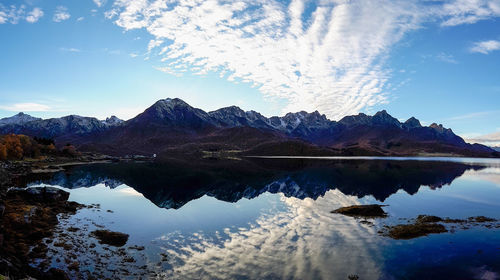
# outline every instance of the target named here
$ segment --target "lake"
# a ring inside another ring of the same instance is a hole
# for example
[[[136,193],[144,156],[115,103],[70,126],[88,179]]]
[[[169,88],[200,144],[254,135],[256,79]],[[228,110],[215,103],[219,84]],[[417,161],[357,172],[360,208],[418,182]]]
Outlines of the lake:
[[[395,240],[380,233],[384,226],[410,222],[420,214],[463,219],[473,216],[484,216],[500,220],[500,160],[493,159],[437,158],[253,158],[232,161],[202,160],[198,162],[138,163],[116,163],[75,166],[49,176],[31,179],[30,186],[51,185],[70,191],[70,200],[93,206],[79,210],[74,216],[60,216],[55,238],[49,240],[49,265],[69,271],[73,278],[160,279],[299,279],[361,279],[500,279],[500,230],[498,223],[457,225],[445,224],[448,232],[404,240]],[[331,213],[336,208],[358,204],[384,204],[387,218],[363,219]],[[127,244],[121,248],[100,244],[88,234],[98,228],[130,234]],[[72,251],[55,245],[61,241],[71,245]],[[79,263],[79,270],[68,267],[75,262]]]

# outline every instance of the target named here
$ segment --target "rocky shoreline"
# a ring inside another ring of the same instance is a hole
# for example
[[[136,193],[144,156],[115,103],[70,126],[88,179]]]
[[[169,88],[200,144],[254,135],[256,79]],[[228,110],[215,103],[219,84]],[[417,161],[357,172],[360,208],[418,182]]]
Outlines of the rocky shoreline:
[[[75,202],[68,201],[69,193],[57,188],[49,187],[40,187],[38,188],[11,188],[7,190],[2,200],[1,210],[1,224],[0,243],[1,247],[0,264],[0,274],[5,275],[15,279],[30,276],[39,279],[64,279],[64,272],[52,269],[44,272],[30,266],[29,263],[36,259],[43,259],[47,252],[47,246],[41,241],[45,238],[49,238],[53,235],[53,231],[58,222],[58,215],[64,213],[73,214],[84,206]]]
[[[0,276],[8,276],[8,279],[23,279],[27,277],[33,277],[37,279],[69,279],[65,272],[54,268],[45,271],[46,267],[42,264],[39,269],[28,265],[36,259],[44,259],[47,252],[47,246],[41,240],[50,239],[58,222],[58,215],[63,214],[71,215],[85,206],[74,202],[68,201],[69,193],[59,189],[50,187],[34,188],[25,188],[31,177],[50,176],[55,172],[61,171],[67,166],[98,163],[104,163],[133,160],[133,158],[119,158],[93,154],[85,154],[78,157],[46,157],[38,159],[28,159],[20,161],[0,161]]]

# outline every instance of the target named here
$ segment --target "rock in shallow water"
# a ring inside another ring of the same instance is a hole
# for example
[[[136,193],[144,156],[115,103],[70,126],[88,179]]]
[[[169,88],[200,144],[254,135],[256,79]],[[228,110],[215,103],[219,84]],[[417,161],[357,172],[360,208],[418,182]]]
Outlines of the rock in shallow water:
[[[487,228],[491,228],[495,227],[496,219],[485,217],[484,216],[470,217],[467,220],[461,219],[441,218],[441,217],[426,215],[419,215],[412,224],[402,224],[391,226],[385,226],[385,230],[379,232],[381,235],[390,237],[394,239],[410,239],[428,235],[428,234],[443,233],[448,232],[448,230],[444,225],[439,223],[440,222],[448,224],[461,224],[463,229],[468,229],[468,225],[476,225],[483,224]]]
[[[448,231],[443,225],[435,223],[416,223],[414,224],[398,225],[390,227],[386,235],[394,239],[410,239],[423,236],[434,233],[443,233]]]
[[[335,210],[331,211],[331,213],[335,213],[356,217],[365,217],[369,218],[386,217],[387,213],[381,208],[386,205],[371,204],[373,205],[355,205],[344,207],[339,208]]]
[[[127,234],[122,233],[118,232],[114,232],[107,230],[96,230],[92,232],[91,231],[91,235],[97,238],[101,244],[105,244],[118,247],[125,245],[128,240],[129,235]]]
[[[15,196],[19,196],[29,201],[33,201],[45,203],[58,202],[67,201],[69,197],[69,193],[63,190],[53,187],[33,187],[29,188],[10,188],[6,195],[10,197]]]

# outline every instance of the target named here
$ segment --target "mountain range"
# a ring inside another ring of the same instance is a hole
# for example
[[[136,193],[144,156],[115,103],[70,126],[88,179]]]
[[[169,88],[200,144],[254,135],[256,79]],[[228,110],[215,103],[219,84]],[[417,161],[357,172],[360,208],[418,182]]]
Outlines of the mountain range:
[[[347,116],[338,121],[333,121],[317,111],[310,113],[304,111],[268,118],[255,111],[244,111],[238,107],[232,106],[208,112],[195,108],[178,98],[160,100],[132,119],[124,121],[113,116],[104,120],[74,115],[59,118],[43,119],[37,118],[21,113],[9,118],[0,119],[0,134],[14,133],[54,139],[59,146],[71,143],[82,151],[96,152],[113,155],[139,154],[144,155],[156,154],[160,156],[186,155],[202,155],[233,150],[246,155],[354,155],[409,156],[433,154],[488,157],[498,156],[498,152],[484,145],[467,143],[449,129],[435,123],[425,127],[414,117],[402,122],[388,114],[385,110],[378,112],[372,116],[361,113],[357,115]]]

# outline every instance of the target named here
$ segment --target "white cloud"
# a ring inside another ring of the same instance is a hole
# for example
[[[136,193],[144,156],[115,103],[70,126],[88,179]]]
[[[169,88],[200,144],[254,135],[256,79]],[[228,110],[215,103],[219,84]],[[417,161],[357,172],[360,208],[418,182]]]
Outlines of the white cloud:
[[[7,15],[4,11],[0,11],[0,24],[2,24],[6,23],[8,19],[7,20]]]
[[[474,23],[478,21],[500,16],[500,0],[454,0],[452,1],[445,1],[445,3],[441,9],[440,14],[446,19],[440,24],[443,26],[454,26],[464,24],[469,24]]]
[[[500,132],[495,132],[489,134],[481,135],[466,139],[467,142],[475,143],[479,143],[491,146],[500,146]]]
[[[69,19],[71,15],[69,13],[67,8],[63,6],[58,6],[54,14],[53,19],[54,22],[61,22]]]
[[[454,64],[458,64],[458,62],[454,57],[453,55],[444,53],[445,52],[441,52],[435,57],[439,60],[443,62]]]
[[[76,48],[65,48],[64,47],[60,48],[61,51],[68,52],[76,52],[74,53],[78,52],[81,52],[81,50]]]
[[[93,0],[94,3],[99,7],[100,7],[106,3],[106,0]]]
[[[500,50],[500,41],[493,40],[489,40],[487,41],[483,41],[474,43],[474,44],[470,49],[470,51],[474,53],[478,53],[487,54],[493,51]]]
[[[163,43],[163,40],[150,40],[148,44],[148,52],[155,48],[159,46]]]
[[[145,29],[154,37],[148,44],[148,51],[156,51],[164,64],[155,68],[168,73],[179,75],[188,70],[196,74],[215,72],[229,81],[247,83],[258,88],[268,100],[283,99],[288,102],[283,111],[318,110],[333,119],[358,112],[377,104],[387,102],[387,87],[391,71],[385,66],[385,61],[395,43],[399,42],[407,33],[420,27],[422,23],[442,20],[441,25],[448,26],[470,23],[496,16],[499,0],[457,0],[432,3],[400,0],[320,1],[294,0],[287,4],[272,0],[244,0],[236,1],[206,0],[148,1],[116,0],[112,10],[105,12],[106,17],[114,19],[116,24],[126,30]],[[453,57],[443,56],[449,62],[454,61]]]
[[[129,56],[133,58],[137,57],[139,55],[135,53],[130,53]]]
[[[10,5],[9,7],[6,7],[0,3],[0,24],[10,23],[13,24],[18,24],[20,19],[24,18],[25,12],[25,5],[20,5],[19,8],[14,5]]]
[[[309,199],[287,198],[281,194],[281,202],[287,206],[286,211],[269,210],[261,212],[255,221],[237,228],[226,228],[214,235],[204,232],[189,234],[176,232],[161,236],[155,242],[159,243],[169,256],[173,269],[162,271],[159,277],[166,279],[198,279],[202,274],[204,279],[217,279],[222,275],[227,279],[337,279],[331,275],[349,275],[355,271],[364,279],[383,279],[380,261],[381,252],[379,242],[373,242],[377,237],[375,227],[364,225],[349,217],[329,214],[331,209],[359,203],[355,197],[347,196],[336,190],[330,190],[316,200]],[[188,242],[179,242],[175,240],[188,240]]]
[[[17,103],[15,104],[3,106],[4,105],[0,106],[0,109],[8,111],[21,112],[37,112],[50,111],[51,107],[48,106],[43,104],[35,103]]]
[[[446,119],[446,120],[455,121],[460,121],[472,119],[476,119],[489,117],[500,114],[500,111],[498,110],[493,110],[491,111],[487,111],[475,112],[457,116],[451,117]]]
[[[83,21],[85,18],[83,17],[79,17],[78,19],[77,17],[77,22]]]
[[[26,21],[30,23],[34,23],[38,21],[44,14],[43,10],[39,8],[35,8],[30,12],[29,12],[26,18]]]

